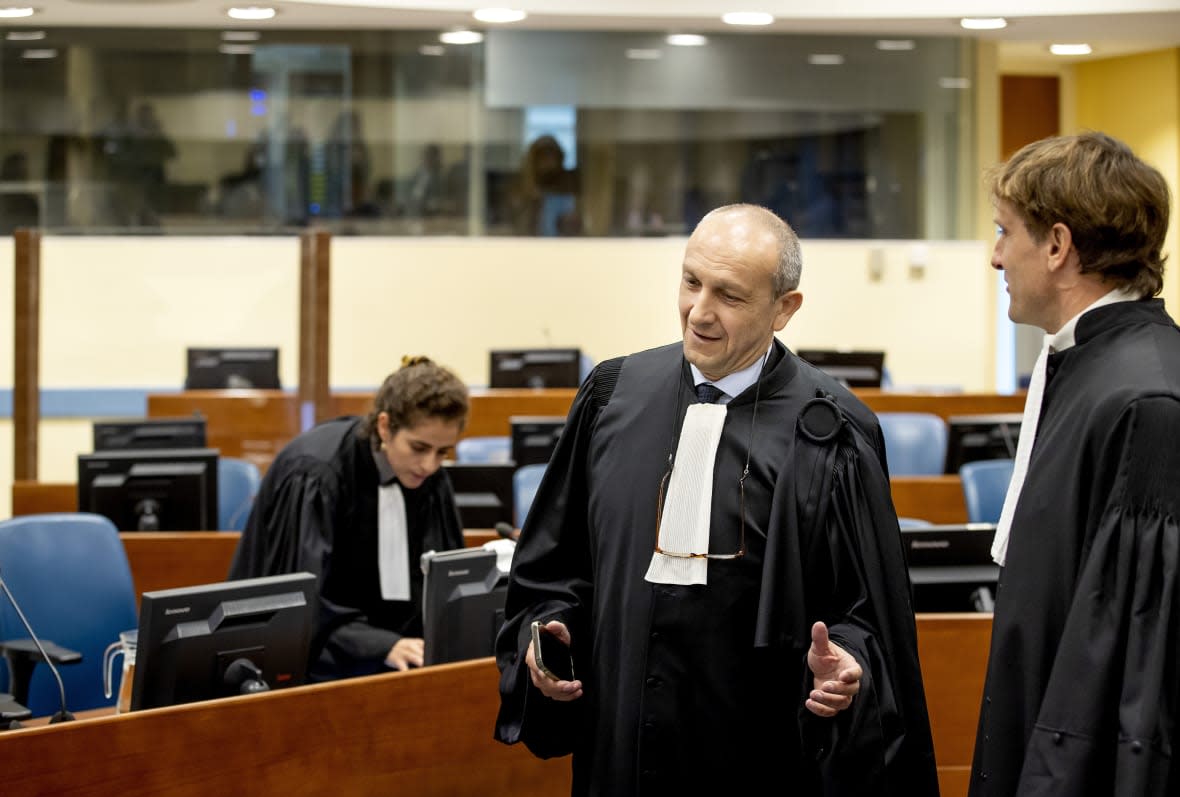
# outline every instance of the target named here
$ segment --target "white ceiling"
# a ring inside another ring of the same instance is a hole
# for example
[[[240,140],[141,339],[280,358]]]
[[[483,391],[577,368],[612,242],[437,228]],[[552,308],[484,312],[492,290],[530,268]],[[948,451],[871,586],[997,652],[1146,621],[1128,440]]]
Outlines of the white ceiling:
[[[924,36],[969,35],[1000,43],[1001,62],[1061,62],[1046,53],[1051,42],[1088,42],[1095,48],[1089,59],[1180,46],[1180,0],[920,0],[822,0],[601,0],[487,0],[486,5],[507,5],[527,11],[531,16],[515,26],[537,29],[651,30],[701,32],[735,29],[720,23],[720,13],[735,9],[768,11],[777,17],[771,26],[749,30],[755,32],[830,33]],[[462,0],[295,0],[240,0],[237,5],[268,4],[278,9],[278,16],[265,23],[239,23],[224,15],[233,0],[0,0],[0,6],[31,3],[39,12],[30,19],[0,21],[5,27],[72,26],[211,28],[416,28],[489,27],[473,21],[470,12],[482,3]],[[957,26],[959,16],[999,15],[1009,18],[1009,27],[999,31],[965,32]]]

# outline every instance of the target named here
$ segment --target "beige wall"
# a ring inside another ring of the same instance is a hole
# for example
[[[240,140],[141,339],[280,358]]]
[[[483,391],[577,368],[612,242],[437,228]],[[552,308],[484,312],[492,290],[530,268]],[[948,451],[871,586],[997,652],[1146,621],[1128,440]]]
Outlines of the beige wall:
[[[684,239],[578,240],[443,238],[336,238],[332,250],[331,382],[336,387],[375,386],[406,353],[425,353],[454,368],[470,384],[486,384],[488,348],[577,344],[597,360],[676,340],[680,334],[675,298]],[[298,250],[294,238],[47,237],[43,240],[41,381],[44,388],[120,387],[175,388],[183,382],[186,344],[279,345],[283,383],[293,387],[297,379]],[[992,389],[993,281],[983,242],[870,242],[805,241],[802,309],[781,336],[788,345],[885,348],[895,383],[956,386],[971,390]],[[47,481],[73,481],[76,454],[89,449],[89,423],[82,419],[42,419],[38,478]],[[12,265],[10,246],[0,259],[0,328],[5,329],[0,386],[11,387]],[[6,420],[0,430],[0,518],[10,513],[11,427]],[[880,279],[870,279],[870,261],[879,267]]]

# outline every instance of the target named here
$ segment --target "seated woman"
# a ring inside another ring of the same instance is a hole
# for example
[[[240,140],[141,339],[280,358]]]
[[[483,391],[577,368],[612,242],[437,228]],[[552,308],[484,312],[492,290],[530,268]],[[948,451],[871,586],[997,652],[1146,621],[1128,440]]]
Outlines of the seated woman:
[[[462,530],[450,482],[441,465],[451,454],[466,422],[468,407],[467,387],[451,372],[426,358],[404,358],[401,368],[384,379],[368,417],[345,417],[321,423],[290,442],[277,456],[265,476],[231,566],[231,580],[309,570],[319,576],[319,624],[310,653],[308,680],[322,681],[419,666],[423,663],[420,554],[429,550],[450,550],[463,546]]]

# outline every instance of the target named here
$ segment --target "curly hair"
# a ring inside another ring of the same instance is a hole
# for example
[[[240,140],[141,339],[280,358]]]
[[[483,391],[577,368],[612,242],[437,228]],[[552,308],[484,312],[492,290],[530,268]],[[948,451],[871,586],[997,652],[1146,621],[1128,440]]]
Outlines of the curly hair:
[[[454,373],[423,356],[405,356],[398,370],[386,377],[376,394],[373,407],[358,428],[358,435],[368,438],[375,438],[377,434],[377,419],[382,412],[388,415],[390,432],[412,427],[425,418],[437,418],[448,422],[458,421],[461,427],[465,425],[469,409],[468,389]]]

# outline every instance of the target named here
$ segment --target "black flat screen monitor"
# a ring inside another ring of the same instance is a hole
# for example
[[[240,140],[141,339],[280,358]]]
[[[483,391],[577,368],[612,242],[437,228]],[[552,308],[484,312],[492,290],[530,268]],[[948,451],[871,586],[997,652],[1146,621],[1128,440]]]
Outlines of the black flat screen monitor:
[[[95,452],[78,456],[78,510],[107,516],[120,531],[189,531],[218,530],[218,450],[207,448],[177,448]]]
[[[453,489],[463,529],[491,529],[501,522],[512,525],[514,521],[513,478],[515,467],[514,463],[466,463],[448,462],[445,467]]]
[[[186,390],[211,389],[281,389],[279,374],[279,348],[191,348],[187,348],[187,367],[185,385]]]
[[[203,417],[193,416],[178,418],[148,418],[124,420],[95,421],[93,425],[93,451],[191,448],[203,448],[207,445],[206,422]]]
[[[958,612],[991,611],[1000,569],[993,560],[990,552],[995,530],[995,524],[950,524],[901,529],[914,597],[914,612]]]
[[[491,388],[575,388],[580,385],[581,353],[579,348],[541,348],[513,350],[491,350],[490,355],[490,377],[489,384]]]
[[[566,416],[510,416],[511,438],[511,457],[517,467],[532,464],[548,464],[566,422]]]
[[[423,614],[425,651],[424,660],[427,665],[494,656],[495,639],[504,619],[504,607],[508,576],[498,567],[496,551],[485,548],[465,548],[446,552],[430,552],[423,554],[421,564],[424,575]]]
[[[131,702],[132,711],[296,686],[305,682],[318,601],[315,575],[308,572],[146,592],[142,594]]]
[[[884,366],[885,352],[879,351],[801,349],[796,352],[797,356],[841,382],[849,387],[881,388]]]
[[[946,463],[944,471],[948,474],[957,474],[962,465],[970,461],[997,459],[1013,459],[1015,456],[1022,418],[1019,412],[983,415],[950,416],[947,420],[948,429]]]

